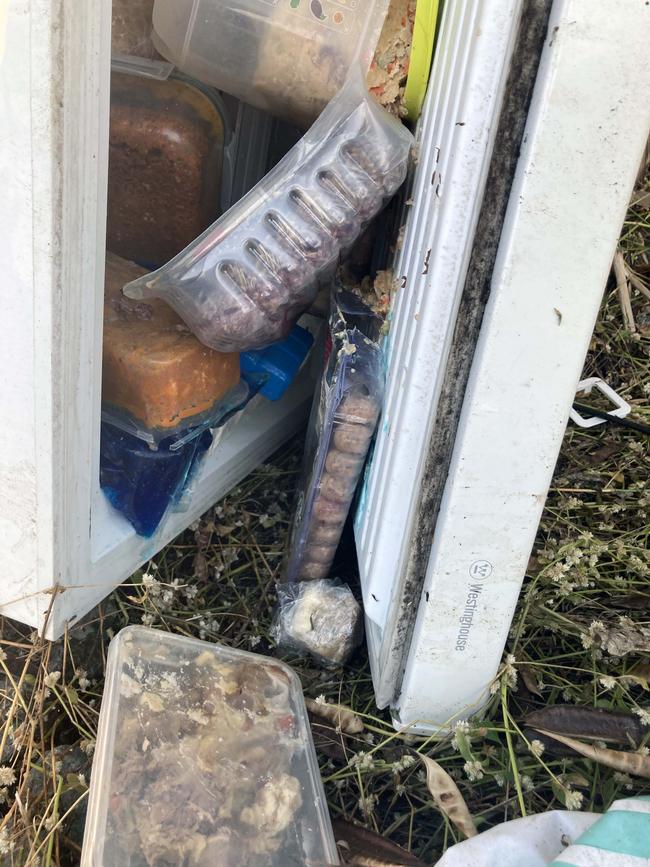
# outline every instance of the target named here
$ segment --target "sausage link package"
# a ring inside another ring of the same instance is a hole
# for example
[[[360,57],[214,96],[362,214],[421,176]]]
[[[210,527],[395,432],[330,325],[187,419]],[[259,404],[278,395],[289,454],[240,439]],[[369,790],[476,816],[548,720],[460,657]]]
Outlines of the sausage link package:
[[[203,344],[223,352],[259,349],[286,337],[300,314],[313,302],[320,279],[331,273],[341,253],[351,246],[365,225],[397,190],[405,178],[412,136],[402,124],[381,108],[367,92],[359,71],[355,73],[306,134],[262,181],[167,265],[124,286],[125,295],[135,299],[160,297],[173,307]]]
[[[285,579],[289,582],[327,578],[376,426],[383,398],[384,374],[381,351],[377,342],[382,320],[357,297],[341,289],[335,293],[330,324],[331,338],[330,354],[312,410],[305,451],[303,478],[299,492],[287,558]]]

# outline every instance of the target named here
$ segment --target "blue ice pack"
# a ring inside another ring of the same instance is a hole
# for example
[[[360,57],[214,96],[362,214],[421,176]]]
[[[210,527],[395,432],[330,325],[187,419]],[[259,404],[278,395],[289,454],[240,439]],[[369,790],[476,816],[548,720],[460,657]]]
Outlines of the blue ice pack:
[[[157,529],[169,506],[175,502],[185,489],[201,458],[212,445],[212,431],[208,428],[197,428],[195,432],[183,431],[160,441],[155,450],[142,440],[106,422],[102,422],[100,450],[100,484],[110,503],[127,518],[139,535],[151,537]]]
[[[273,402],[281,398],[295,378],[313,343],[313,337],[310,332],[296,324],[286,339],[261,350],[253,350],[242,353],[240,357],[241,375],[251,388],[251,394],[260,393]]]

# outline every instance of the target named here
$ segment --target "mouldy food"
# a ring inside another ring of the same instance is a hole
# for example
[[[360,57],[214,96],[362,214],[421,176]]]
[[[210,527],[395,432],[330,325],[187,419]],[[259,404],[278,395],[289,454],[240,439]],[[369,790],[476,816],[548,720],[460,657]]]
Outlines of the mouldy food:
[[[299,681],[289,668],[274,660],[141,627],[128,627],[111,644],[92,778],[82,864],[95,867],[121,867],[126,864],[141,867],[219,867],[277,867],[338,864]]]
[[[222,156],[225,134],[224,119],[217,104],[202,89],[173,77],[162,81],[129,74],[113,73],[111,88],[107,231],[107,246],[112,252],[151,268],[160,266],[171,259],[199,235],[219,214]]]
[[[103,357],[103,402],[125,413],[145,428],[167,434],[183,423],[209,412],[240,380],[239,354],[221,353],[208,349],[194,337],[178,316],[165,302],[155,299],[144,302],[132,302],[121,293],[124,283],[146,274],[146,270],[109,253],[106,262]]]
[[[345,662],[362,639],[362,611],[348,586],[333,580],[318,580],[310,582],[282,585],[278,589],[278,607],[273,629],[274,637],[280,645],[302,651],[307,651],[326,664],[339,665]]]
[[[395,115],[402,117],[407,115],[403,100],[405,84],[409,69],[416,5],[416,0],[391,0],[371,66],[366,78],[370,91],[385,108]]]

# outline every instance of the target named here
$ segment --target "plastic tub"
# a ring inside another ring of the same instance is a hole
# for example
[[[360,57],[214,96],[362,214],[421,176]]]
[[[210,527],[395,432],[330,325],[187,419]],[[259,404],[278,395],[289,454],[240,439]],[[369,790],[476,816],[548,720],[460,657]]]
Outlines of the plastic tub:
[[[162,79],[149,77],[157,72],[159,65],[145,60],[128,71],[128,63],[121,61],[118,72],[114,69],[111,82],[107,232],[107,246],[110,251],[149,268],[159,267],[177,254],[221,214],[224,155],[224,147],[231,138],[231,129],[223,103],[217,92],[177,74]]]
[[[182,864],[186,867],[237,867],[339,864],[299,680],[289,668],[276,660],[138,626],[122,630],[110,645],[91,783],[82,861],[84,867],[142,867],[146,865]]]
[[[151,40],[152,24],[152,15],[154,0],[112,0],[112,24],[111,33],[112,53],[137,56],[143,58],[153,59],[157,58],[158,54]]]
[[[369,66],[387,8],[387,0],[281,0],[275,3],[264,0],[234,0],[226,4],[219,0],[156,0],[153,15],[153,41],[160,53],[185,72],[243,100],[305,127],[309,125],[342,85],[353,61],[359,57],[365,70]]]

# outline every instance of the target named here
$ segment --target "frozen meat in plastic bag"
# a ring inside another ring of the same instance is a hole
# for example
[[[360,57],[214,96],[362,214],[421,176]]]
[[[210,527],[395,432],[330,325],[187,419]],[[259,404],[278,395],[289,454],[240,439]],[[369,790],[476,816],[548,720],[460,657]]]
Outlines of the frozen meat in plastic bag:
[[[286,337],[298,317],[314,300],[320,279],[328,275],[341,253],[355,241],[363,228],[397,190],[405,178],[412,136],[404,126],[374,102],[357,70],[305,135],[284,158],[257,186],[164,267],[124,286],[125,295],[135,299],[159,297],[171,305],[204,344],[224,352],[262,348]]]
[[[328,576],[381,410],[384,385],[384,372],[380,347],[376,341],[383,321],[357,297],[346,291],[336,291],[330,325],[331,351],[312,410],[305,449],[303,478],[300,484],[292,530],[290,534],[285,574],[287,582],[323,579]]]

